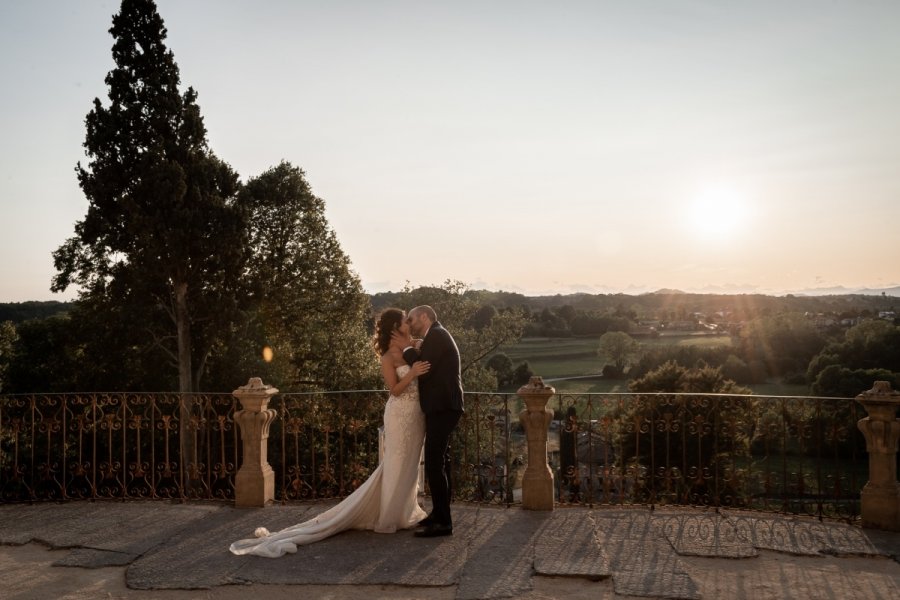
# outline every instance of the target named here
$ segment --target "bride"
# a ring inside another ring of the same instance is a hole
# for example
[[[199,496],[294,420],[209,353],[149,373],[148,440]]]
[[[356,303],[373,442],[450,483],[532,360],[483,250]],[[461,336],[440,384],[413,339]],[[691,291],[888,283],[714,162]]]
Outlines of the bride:
[[[399,331],[401,339],[410,340],[410,335],[405,312],[395,308],[387,308],[378,317],[374,339],[375,350],[381,357],[381,368],[385,383],[390,392],[384,411],[384,456],[381,463],[364,483],[340,503],[312,519],[271,534],[264,528],[258,528],[255,533],[258,538],[239,540],[230,545],[230,551],[237,555],[250,554],[273,558],[298,551],[296,546],[313,543],[348,529],[363,529],[383,533],[390,533],[415,526],[428,515],[417,504],[417,478],[425,431],[424,417],[419,404],[417,377],[430,369],[429,362],[416,362],[410,367],[404,361],[401,350],[410,343],[392,341],[392,331]]]

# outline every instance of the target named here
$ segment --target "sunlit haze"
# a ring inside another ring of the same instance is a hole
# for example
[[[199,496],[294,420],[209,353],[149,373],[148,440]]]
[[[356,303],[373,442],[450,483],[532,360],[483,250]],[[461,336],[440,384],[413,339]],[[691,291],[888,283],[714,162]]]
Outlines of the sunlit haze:
[[[886,1],[480,2],[347,2],[156,0],[185,86],[197,89],[211,148],[246,180],[286,159],[301,168],[325,204],[329,221],[369,293],[457,280],[479,288],[535,294],[582,292],[643,292],[668,287],[688,291],[781,293],[819,288],[883,288],[900,285],[900,2]],[[112,69],[110,25],[119,2],[86,0],[0,3],[1,136],[0,149],[0,302],[74,298],[50,293],[52,254],[87,211],[73,168],[83,155],[84,119],[95,96],[108,103],[104,76]]]

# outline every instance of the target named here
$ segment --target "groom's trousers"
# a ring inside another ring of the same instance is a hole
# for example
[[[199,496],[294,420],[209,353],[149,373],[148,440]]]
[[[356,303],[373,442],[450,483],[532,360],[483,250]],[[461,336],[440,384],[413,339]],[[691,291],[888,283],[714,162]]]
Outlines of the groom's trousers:
[[[452,520],[450,511],[451,481],[451,464],[449,448],[450,437],[462,415],[460,411],[440,411],[426,414],[425,461],[425,473],[430,490],[433,507],[431,517],[436,523],[452,527]]]

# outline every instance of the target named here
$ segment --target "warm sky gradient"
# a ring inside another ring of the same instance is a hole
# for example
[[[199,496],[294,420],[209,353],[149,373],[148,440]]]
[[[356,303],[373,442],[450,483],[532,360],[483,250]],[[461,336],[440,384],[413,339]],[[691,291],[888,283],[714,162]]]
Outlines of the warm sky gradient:
[[[900,283],[900,1],[786,1],[392,2],[157,0],[184,84],[197,89],[212,149],[247,179],[286,159],[305,170],[316,194],[325,199],[328,217],[368,292],[460,279],[476,288],[538,293],[645,291],[666,287],[698,291],[757,291],[773,293],[825,286],[886,287]],[[84,119],[95,96],[107,100],[104,76],[113,67],[108,30],[119,2],[92,0],[0,0],[0,219],[0,302],[74,297],[49,293],[53,252],[87,210],[72,169],[83,157]]]

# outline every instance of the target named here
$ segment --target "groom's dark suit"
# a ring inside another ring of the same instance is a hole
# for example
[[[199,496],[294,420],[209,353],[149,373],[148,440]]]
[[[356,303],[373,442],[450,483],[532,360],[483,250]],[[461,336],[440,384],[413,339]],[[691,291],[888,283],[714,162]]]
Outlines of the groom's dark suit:
[[[455,342],[449,332],[438,322],[434,322],[426,334],[419,349],[409,348],[404,352],[404,360],[411,365],[418,360],[430,362],[430,370],[418,378],[420,404],[426,420],[425,461],[425,471],[432,497],[433,509],[430,515],[434,523],[452,528],[450,509],[451,482],[449,448],[450,436],[464,411],[460,367],[460,354]]]

